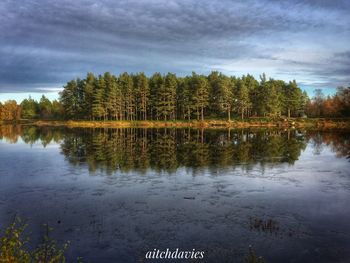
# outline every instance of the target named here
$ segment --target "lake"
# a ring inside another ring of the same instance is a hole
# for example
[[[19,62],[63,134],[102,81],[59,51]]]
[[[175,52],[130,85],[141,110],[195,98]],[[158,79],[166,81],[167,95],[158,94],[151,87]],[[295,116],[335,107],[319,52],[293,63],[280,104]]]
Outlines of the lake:
[[[6,227],[16,215],[26,220],[32,244],[36,244],[44,232],[42,225],[48,223],[53,229],[52,236],[61,242],[70,240],[70,246],[67,253],[70,262],[80,256],[86,262],[174,262],[170,260],[158,261],[144,260],[145,252],[155,249],[192,251],[194,249],[205,252],[204,259],[197,262],[244,262],[244,256],[250,246],[268,262],[350,262],[350,133],[342,131],[321,131],[261,129],[148,129],[134,128],[112,129],[78,129],[19,126],[0,126],[0,228]]]

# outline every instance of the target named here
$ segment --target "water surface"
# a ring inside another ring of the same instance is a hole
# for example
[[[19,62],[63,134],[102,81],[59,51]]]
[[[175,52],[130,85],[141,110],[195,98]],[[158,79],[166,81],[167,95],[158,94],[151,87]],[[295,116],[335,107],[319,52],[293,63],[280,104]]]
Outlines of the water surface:
[[[250,245],[269,262],[350,262],[350,161],[350,133],[340,131],[324,132],[296,130],[216,130],[180,129],[77,129],[0,126],[0,228],[5,227],[16,214],[27,220],[33,243],[38,242],[43,231],[42,224],[47,223],[54,228],[53,236],[61,241],[70,239],[71,245],[68,254],[70,261],[81,255],[85,262],[133,262],[142,260],[146,251],[157,249],[204,250],[206,262],[241,262]]]

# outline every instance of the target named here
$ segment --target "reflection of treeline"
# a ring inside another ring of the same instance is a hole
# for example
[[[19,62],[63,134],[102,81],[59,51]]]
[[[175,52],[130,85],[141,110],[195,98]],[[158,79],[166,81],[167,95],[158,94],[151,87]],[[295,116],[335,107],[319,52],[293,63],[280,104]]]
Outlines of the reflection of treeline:
[[[314,152],[318,154],[322,151],[323,145],[325,145],[329,146],[332,150],[332,151],[336,153],[338,157],[345,157],[350,160],[350,133],[346,132],[335,131],[327,133],[316,131],[310,131],[306,137],[310,138],[314,148]]]
[[[11,143],[17,143],[19,136],[25,143],[29,144],[40,143],[45,146],[51,142],[55,142],[58,143],[64,136],[63,129],[57,128],[54,129],[47,127],[38,128],[34,126],[10,125],[0,125],[0,140],[3,139]]]
[[[23,133],[22,128],[22,126],[16,125],[0,125],[0,140],[4,139],[8,142],[12,143],[16,143],[18,140],[19,135],[20,135]]]
[[[40,143],[45,146],[51,142],[61,143],[62,152],[70,163],[77,165],[83,165],[87,164],[90,170],[94,171],[101,168],[110,172],[117,170],[125,171],[134,170],[145,171],[149,168],[159,171],[175,171],[178,167],[201,168],[230,167],[240,165],[247,169],[252,168],[255,164],[272,165],[282,162],[292,164],[298,159],[307,142],[311,142],[316,153],[322,150],[322,146],[326,144],[340,156],[350,157],[350,135],[345,132],[319,132],[309,131],[305,133],[300,133],[294,130],[250,130],[246,129],[236,130],[171,129],[148,129],[134,128],[112,129],[76,129],[24,126],[2,125],[0,129],[0,139],[5,139],[10,142],[17,142],[19,135],[24,142],[29,144]]]
[[[267,131],[251,132],[247,130],[225,130],[163,129],[141,129],[130,128],[126,129],[79,129],[65,136],[61,146],[63,152],[70,162],[77,165],[87,163],[92,171],[101,168],[108,171],[120,170],[124,171],[135,170],[145,171],[148,167],[159,171],[175,171],[178,167],[201,168],[227,167],[242,164],[246,168],[258,164],[264,165],[284,162],[292,164],[300,157],[301,150],[305,148],[306,143],[302,136],[298,136],[296,132],[289,132],[271,130]]]

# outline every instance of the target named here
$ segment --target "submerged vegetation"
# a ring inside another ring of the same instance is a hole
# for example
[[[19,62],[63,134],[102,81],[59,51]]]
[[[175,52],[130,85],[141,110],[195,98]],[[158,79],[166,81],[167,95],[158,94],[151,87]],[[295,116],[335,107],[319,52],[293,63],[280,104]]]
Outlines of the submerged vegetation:
[[[320,90],[316,90],[315,95],[311,100],[298,86],[296,81],[285,82],[281,80],[269,79],[263,74],[258,81],[250,74],[240,77],[228,76],[215,71],[207,75],[200,75],[193,72],[191,76],[179,77],[171,73],[164,75],[156,73],[148,78],[144,73],[130,74],[125,72],[117,76],[107,73],[97,76],[89,72],[85,79],[75,79],[68,82],[61,93],[59,101],[51,101],[44,96],[38,102],[30,98],[22,101],[19,106],[13,99],[0,105],[0,120],[39,119],[58,119],[114,121],[150,121],[201,120],[218,120],[245,119],[253,117],[267,117],[274,118],[283,116],[288,117],[350,117],[350,88],[339,88],[337,93],[332,97],[325,97]]]
[[[249,247],[249,251],[247,255],[245,257],[245,263],[266,263],[266,261],[262,258],[264,257],[258,256],[257,256],[253,248],[251,247]]]

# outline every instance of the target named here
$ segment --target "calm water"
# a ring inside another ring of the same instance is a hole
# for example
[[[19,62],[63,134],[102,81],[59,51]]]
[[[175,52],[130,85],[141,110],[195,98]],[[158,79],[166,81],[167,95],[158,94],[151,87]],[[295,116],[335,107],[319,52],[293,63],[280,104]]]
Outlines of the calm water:
[[[82,255],[84,262],[140,262],[148,250],[158,249],[205,250],[205,259],[199,262],[241,262],[250,245],[269,262],[350,262],[350,134],[343,132],[310,132],[294,130],[209,130],[171,129],[76,129],[0,126],[0,228],[4,227],[17,215],[27,220],[33,243],[38,242],[43,231],[42,224],[47,223],[54,228],[53,236],[59,240],[71,240],[71,245],[68,254],[70,260]]]

